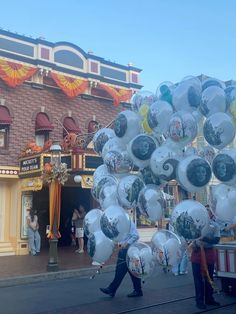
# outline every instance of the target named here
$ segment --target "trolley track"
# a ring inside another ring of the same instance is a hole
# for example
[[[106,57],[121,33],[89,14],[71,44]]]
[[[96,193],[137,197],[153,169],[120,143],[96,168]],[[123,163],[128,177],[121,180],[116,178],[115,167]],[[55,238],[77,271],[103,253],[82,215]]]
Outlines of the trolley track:
[[[192,297],[180,298],[171,300],[163,302],[156,303],[148,305],[138,307],[130,308],[132,309],[123,310],[118,312],[114,312],[111,314],[119,314],[134,313],[138,313],[142,311],[146,311],[142,313],[147,313],[148,310],[153,309],[158,309],[158,307],[161,314],[161,307],[168,305],[172,306],[174,309],[174,303],[178,303],[181,302],[183,303],[188,300],[193,300],[193,304],[195,301],[195,296],[190,296]],[[214,312],[221,309],[231,307],[232,305],[232,307],[236,306],[236,302],[233,302],[226,304],[218,306],[219,307],[210,307],[204,310],[197,310],[197,309],[193,312],[188,314],[197,314],[210,312]]]

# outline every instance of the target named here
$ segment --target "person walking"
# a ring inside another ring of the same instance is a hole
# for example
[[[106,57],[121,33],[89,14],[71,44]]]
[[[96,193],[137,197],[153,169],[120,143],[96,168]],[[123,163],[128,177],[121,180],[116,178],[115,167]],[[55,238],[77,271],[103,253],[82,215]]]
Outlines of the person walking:
[[[35,211],[31,208],[26,218],[27,222],[28,230],[28,236],[29,248],[30,254],[34,256],[39,255],[40,251],[41,242],[41,238],[39,233],[38,231],[39,227],[38,220],[38,216],[37,216]]]
[[[84,232],[83,223],[86,212],[85,211],[84,206],[80,205],[79,208],[79,210],[75,209],[74,210],[72,218],[72,220],[76,229],[75,232],[75,236],[78,241],[79,248],[74,252],[79,253],[84,253]]]
[[[143,294],[141,286],[141,279],[134,276],[132,274],[129,270],[126,261],[126,257],[129,246],[136,242],[139,238],[139,235],[135,225],[132,221],[129,233],[125,239],[124,241],[118,243],[119,250],[118,255],[116,266],[115,275],[113,280],[107,288],[100,288],[101,292],[110,296],[113,297],[115,296],[116,292],[125,276],[128,272],[131,278],[133,286],[133,292],[132,292],[126,296],[131,297],[138,297],[143,296]]]
[[[191,255],[192,271],[194,280],[195,290],[195,294],[196,306],[200,309],[205,309],[207,305],[220,306],[220,303],[215,300],[213,296],[213,281],[214,265],[216,261],[216,253],[214,247],[214,245],[218,243],[220,239],[220,229],[218,224],[214,220],[214,215],[209,206],[210,205],[206,205],[207,212],[210,218],[209,230],[205,236],[199,239],[193,241],[191,245],[192,251]]]

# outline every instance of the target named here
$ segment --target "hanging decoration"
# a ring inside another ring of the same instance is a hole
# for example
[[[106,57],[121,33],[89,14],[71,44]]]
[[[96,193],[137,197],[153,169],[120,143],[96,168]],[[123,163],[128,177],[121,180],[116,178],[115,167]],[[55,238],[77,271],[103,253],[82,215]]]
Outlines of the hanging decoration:
[[[56,83],[63,91],[68,97],[75,97],[84,92],[88,87],[88,81],[86,80],[79,79],[63,75],[64,74],[54,73],[56,72],[51,72],[51,76]]]
[[[37,70],[37,68],[10,61],[0,59],[0,78],[5,81],[6,84],[11,87],[15,87],[21,84],[28,79],[34,75]]]
[[[99,87],[103,89],[113,98],[114,102],[114,106],[118,106],[119,105],[121,101],[126,101],[130,99],[132,95],[132,90],[121,89],[113,87],[103,84],[99,84]]]
[[[62,163],[58,166],[50,163],[45,163],[42,178],[45,183],[49,185],[49,210],[50,228],[47,237],[51,239],[60,238],[61,236],[59,230],[60,223],[61,201],[61,186],[65,184],[69,176],[66,163]]]

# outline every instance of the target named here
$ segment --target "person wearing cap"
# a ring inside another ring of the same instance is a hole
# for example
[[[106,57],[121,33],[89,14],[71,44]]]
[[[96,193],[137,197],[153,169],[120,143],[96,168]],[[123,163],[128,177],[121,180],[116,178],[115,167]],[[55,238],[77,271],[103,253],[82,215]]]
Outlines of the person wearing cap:
[[[202,237],[193,241],[191,245],[192,251],[191,258],[193,278],[194,278],[196,306],[200,309],[206,309],[206,305],[217,306],[221,304],[215,300],[213,296],[214,291],[212,286],[213,282],[214,265],[216,261],[216,252],[213,246],[218,243],[220,239],[220,229],[218,224],[214,220],[214,214],[211,209],[209,205],[205,205],[210,219],[209,229],[206,234]]]

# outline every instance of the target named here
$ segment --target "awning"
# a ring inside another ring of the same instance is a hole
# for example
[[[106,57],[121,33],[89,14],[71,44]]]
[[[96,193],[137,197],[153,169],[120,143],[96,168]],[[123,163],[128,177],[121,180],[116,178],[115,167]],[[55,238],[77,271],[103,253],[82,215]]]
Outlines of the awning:
[[[11,124],[12,120],[12,119],[7,108],[3,106],[0,106],[0,125],[7,125]]]
[[[54,128],[50,121],[49,120],[46,114],[44,113],[38,113],[36,118],[35,127],[35,131],[52,131]]]
[[[81,133],[81,129],[80,131],[79,127],[77,127],[75,121],[70,117],[66,117],[64,120],[64,121],[63,125],[65,129],[66,129],[68,133],[74,133],[76,134]]]

